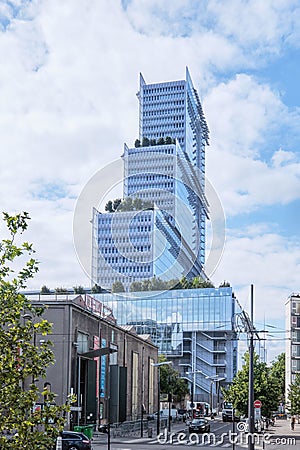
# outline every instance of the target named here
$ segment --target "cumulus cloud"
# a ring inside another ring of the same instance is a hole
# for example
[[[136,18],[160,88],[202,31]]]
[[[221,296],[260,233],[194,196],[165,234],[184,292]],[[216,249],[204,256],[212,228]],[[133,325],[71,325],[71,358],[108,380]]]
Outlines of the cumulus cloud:
[[[228,218],[233,219],[244,213],[251,214],[267,205],[289,204],[299,199],[299,109],[284,104],[281,95],[267,79],[260,77],[259,69],[285,50],[287,45],[298,47],[299,4],[296,0],[254,2],[210,0],[199,2],[188,0],[125,0],[121,1],[71,0],[24,1],[2,1],[0,9],[0,55],[2,63],[0,74],[0,145],[3,169],[0,184],[2,210],[15,211],[28,210],[32,217],[28,239],[35,243],[41,269],[31,286],[38,288],[44,283],[51,287],[90,283],[76,258],[72,240],[72,219],[77,197],[94,173],[122,154],[124,140],[131,146],[138,135],[138,103],[135,95],[138,89],[138,76],[141,71],[148,83],[183,78],[187,65],[203,102],[205,114],[210,128],[211,144],[207,151],[207,175],[218,193]],[[300,249],[299,243],[249,216],[249,227],[243,236],[238,229],[228,229],[225,253],[215,275],[216,280],[228,279],[237,285],[242,298],[245,294],[243,288],[250,280],[256,282],[268,306],[276,295],[279,309],[282,296],[290,289],[296,289]],[[246,264],[242,271],[240,260]],[[283,286],[284,275],[288,281]]]

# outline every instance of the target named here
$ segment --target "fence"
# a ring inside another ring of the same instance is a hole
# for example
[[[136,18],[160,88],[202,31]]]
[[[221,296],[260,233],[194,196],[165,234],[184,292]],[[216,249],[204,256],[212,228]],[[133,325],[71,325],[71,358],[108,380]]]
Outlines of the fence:
[[[124,437],[128,436],[135,437],[141,437],[141,420],[137,421],[131,421],[120,423],[112,424],[110,428],[112,437]],[[153,434],[156,434],[156,420],[143,420],[143,431],[147,436],[150,431],[150,428],[153,432]],[[160,420],[160,427],[162,431],[167,426],[167,419],[164,418]]]

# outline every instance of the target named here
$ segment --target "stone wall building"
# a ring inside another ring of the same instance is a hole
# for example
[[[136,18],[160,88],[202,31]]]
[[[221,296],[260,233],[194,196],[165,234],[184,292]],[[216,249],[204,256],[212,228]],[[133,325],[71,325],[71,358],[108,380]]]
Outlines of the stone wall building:
[[[56,403],[60,404],[66,401],[69,394],[76,394],[78,400],[71,407],[72,411],[68,419],[68,424],[71,428],[75,425],[93,423],[106,423],[109,414],[112,423],[140,418],[143,413],[154,413],[157,403],[157,392],[156,388],[157,379],[156,368],[152,365],[157,363],[158,348],[152,343],[150,336],[145,335],[139,336],[133,326],[118,326],[113,315],[113,311],[98,300],[88,295],[61,295],[42,295],[30,296],[33,304],[46,306],[43,317],[53,324],[52,334],[48,337],[53,343],[53,350],[55,357],[55,364],[48,367],[46,378],[40,381],[41,386],[46,383],[52,391],[57,394]],[[46,337],[37,335],[35,339],[36,345],[40,345]],[[106,353],[110,348],[113,352],[108,355],[100,353]],[[109,402],[110,396],[110,412],[108,406]]]

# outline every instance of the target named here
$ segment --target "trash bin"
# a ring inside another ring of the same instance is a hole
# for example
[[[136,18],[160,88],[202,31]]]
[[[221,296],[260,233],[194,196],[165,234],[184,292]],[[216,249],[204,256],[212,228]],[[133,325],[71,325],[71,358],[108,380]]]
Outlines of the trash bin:
[[[84,427],[82,426],[74,426],[74,431],[77,432],[83,432]]]
[[[154,428],[150,427],[148,429],[148,438],[152,438],[153,433],[153,429]]]
[[[94,425],[86,425],[82,427],[82,432],[90,439],[94,438],[93,437]]]

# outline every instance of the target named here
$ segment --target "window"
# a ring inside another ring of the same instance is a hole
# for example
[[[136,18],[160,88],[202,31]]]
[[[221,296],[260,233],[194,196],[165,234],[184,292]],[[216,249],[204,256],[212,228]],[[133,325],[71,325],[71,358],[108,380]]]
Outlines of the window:
[[[134,352],[132,352],[132,390],[131,388],[132,396],[132,416],[133,420],[137,418],[139,412],[138,403],[138,388],[139,388],[138,384],[139,380],[138,373],[139,368],[138,365],[138,353]]]
[[[88,351],[89,349],[88,343],[89,335],[85,333],[78,331],[77,336],[77,341],[78,345],[77,349],[78,353],[84,353]]]

